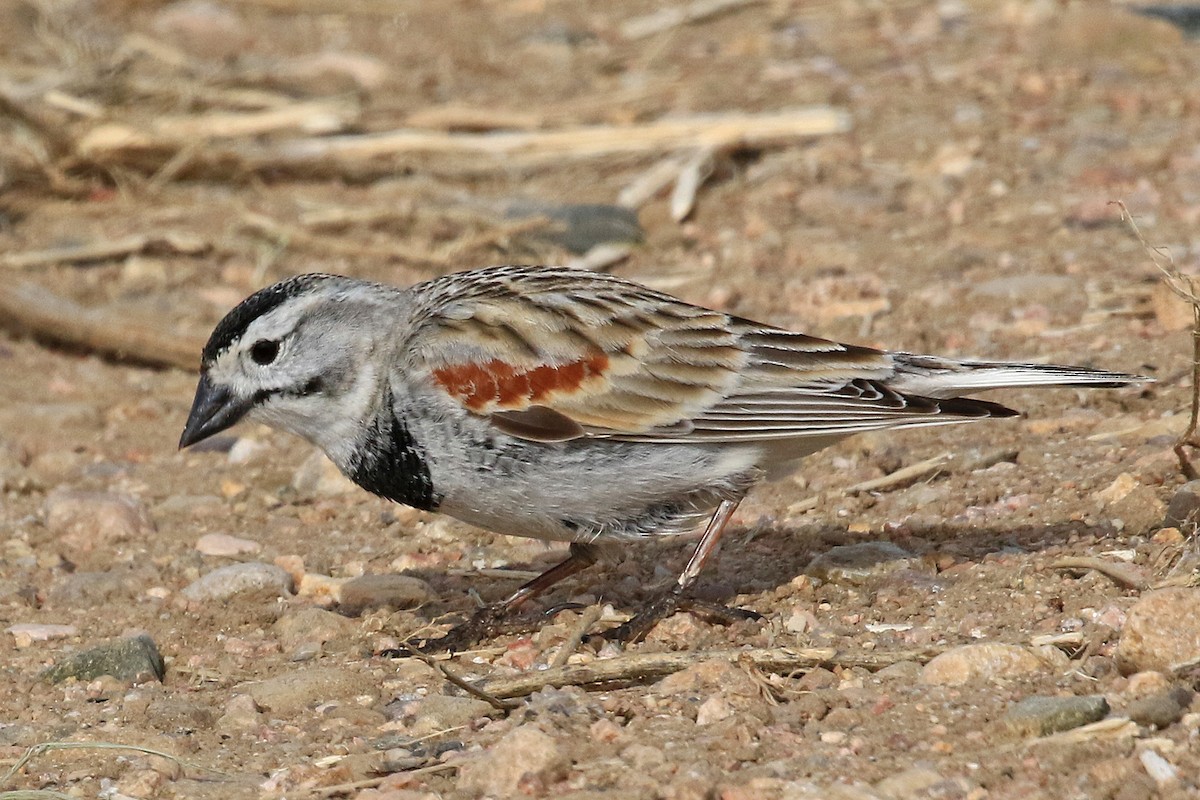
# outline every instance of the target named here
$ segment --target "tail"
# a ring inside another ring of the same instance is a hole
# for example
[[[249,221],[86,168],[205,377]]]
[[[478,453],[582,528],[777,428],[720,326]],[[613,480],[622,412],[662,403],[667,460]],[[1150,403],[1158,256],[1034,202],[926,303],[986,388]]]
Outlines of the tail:
[[[1154,381],[1148,377],[1084,367],[1062,365],[958,360],[930,356],[895,353],[896,375],[886,382],[891,389],[907,394],[916,394],[934,398],[955,398],[981,391],[1002,388],[1023,388],[1047,386],[1101,388],[1116,388]]]

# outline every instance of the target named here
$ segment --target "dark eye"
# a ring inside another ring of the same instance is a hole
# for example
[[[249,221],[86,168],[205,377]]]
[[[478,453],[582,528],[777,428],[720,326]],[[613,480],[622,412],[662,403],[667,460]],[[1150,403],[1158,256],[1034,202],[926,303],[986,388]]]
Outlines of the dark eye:
[[[279,344],[277,341],[265,340],[260,340],[252,345],[250,352],[251,357],[256,364],[263,365],[270,365],[276,358],[279,351]]]

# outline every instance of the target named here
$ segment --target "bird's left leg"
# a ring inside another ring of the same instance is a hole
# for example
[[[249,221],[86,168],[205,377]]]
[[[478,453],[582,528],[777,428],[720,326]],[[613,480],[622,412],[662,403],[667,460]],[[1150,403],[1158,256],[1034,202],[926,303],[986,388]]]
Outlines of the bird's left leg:
[[[424,642],[417,648],[423,652],[455,651],[469,648],[479,641],[503,633],[503,621],[525,603],[543,593],[559,582],[593,565],[599,558],[599,548],[595,545],[577,542],[570,545],[569,553],[566,559],[524,584],[508,597],[500,602],[481,607],[465,622],[451,629],[445,636]]]
[[[693,587],[705,565],[714,551],[728,523],[740,503],[740,499],[722,501],[710,519],[695,549],[677,580],[670,588],[632,618],[621,625],[607,632],[606,638],[633,643],[641,641],[662,620],[672,615],[682,607],[691,605],[700,610],[712,611],[710,605],[687,600],[684,595]],[[730,609],[720,609],[725,617],[758,618],[753,612],[736,612]]]

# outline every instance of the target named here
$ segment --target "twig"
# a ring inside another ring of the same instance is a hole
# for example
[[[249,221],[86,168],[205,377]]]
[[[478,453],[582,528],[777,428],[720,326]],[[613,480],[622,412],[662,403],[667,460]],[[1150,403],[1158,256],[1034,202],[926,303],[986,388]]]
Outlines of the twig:
[[[865,652],[847,653],[831,648],[770,648],[770,649],[695,651],[627,655],[615,658],[595,661],[585,665],[571,665],[530,672],[518,675],[486,679],[477,685],[494,697],[509,698],[528,695],[546,686],[558,687],[569,686],[595,687],[653,681],[682,670],[698,662],[707,660],[744,661],[766,672],[784,673],[823,666],[857,666],[875,670],[902,661],[927,661],[937,653],[924,650],[897,651],[886,653]]]
[[[859,494],[889,488],[910,482],[938,472],[941,466],[952,456],[949,452],[938,455],[896,470],[889,474],[852,485],[843,491],[847,494]]]
[[[447,261],[441,256],[397,243],[381,246],[359,244],[344,237],[325,236],[311,233],[300,228],[282,223],[260,214],[246,212],[241,220],[243,228],[285,247],[298,247],[314,251],[356,258],[376,258],[390,261],[395,260],[416,264],[444,265]]]
[[[1143,591],[1149,588],[1147,581],[1131,569],[1122,564],[1092,557],[1065,557],[1054,562],[1051,567],[1057,570],[1074,570],[1095,571],[1107,577],[1120,586],[1129,589]]]
[[[537,114],[474,106],[452,105],[440,105],[417,110],[411,113],[404,119],[407,127],[439,130],[478,131],[486,131],[512,129],[519,130],[533,130],[543,127],[545,121]]]
[[[701,187],[714,171],[714,160],[712,148],[703,148],[688,159],[679,173],[670,200],[670,215],[675,222],[683,222],[691,213],[695,206],[696,198]]]
[[[1186,448],[1200,449],[1200,440],[1197,436],[1197,430],[1200,423],[1200,295],[1194,278],[1181,272],[1171,256],[1161,248],[1150,247],[1123,201],[1113,201],[1121,210],[1122,216],[1157,269],[1162,273],[1164,281],[1170,290],[1190,305],[1193,313],[1192,334],[1192,389],[1189,425],[1173,446],[1182,473],[1189,481],[1199,479],[1200,475],[1188,457]]]
[[[161,234],[137,234],[119,239],[87,243],[87,244],[10,254],[0,259],[0,265],[17,269],[66,263],[75,264],[110,260],[135,254],[155,251],[181,255],[198,256],[208,252],[212,247],[207,241],[191,235],[182,233],[165,233]]]
[[[376,787],[388,780],[391,775],[317,788],[308,791],[318,797],[330,797],[334,795],[357,790]],[[458,769],[459,764],[455,762],[444,762],[405,771],[398,773],[408,777],[415,777]]]
[[[755,4],[763,0],[696,0],[685,5],[667,8],[627,20],[620,26],[620,34],[627,40],[636,40],[649,37],[676,27],[701,21]]]
[[[112,311],[101,309],[88,309],[29,282],[10,287],[0,283],[0,326],[79,349],[150,366],[179,368],[191,370],[197,369],[204,340],[172,332],[172,324],[153,325],[138,323]]]
[[[584,609],[577,623],[556,654],[550,666],[551,670],[564,667],[570,657],[576,650],[590,629],[601,617],[603,612],[600,605],[593,605]]]
[[[429,655],[422,652],[406,642],[399,642],[400,647],[408,652],[412,656],[440,672],[447,681],[471,695],[486,702],[493,707],[502,711],[508,711],[519,707],[519,703],[499,698],[493,694],[484,690],[460,677],[443,664]]]

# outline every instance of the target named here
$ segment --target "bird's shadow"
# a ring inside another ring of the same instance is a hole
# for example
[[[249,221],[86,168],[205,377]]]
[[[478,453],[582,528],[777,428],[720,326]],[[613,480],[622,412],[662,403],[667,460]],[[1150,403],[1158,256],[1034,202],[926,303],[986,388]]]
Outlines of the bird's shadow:
[[[895,535],[857,533],[836,525],[816,524],[810,526],[770,525],[730,529],[691,594],[696,599],[722,605],[737,604],[764,614],[772,611],[770,594],[805,574],[822,574],[812,568],[815,559],[841,546],[885,542],[896,547],[855,548],[853,567],[868,576],[861,582],[867,589],[881,578],[871,577],[872,567],[907,558],[920,564],[920,571],[906,570],[914,591],[925,581],[917,575],[935,576],[942,585],[955,579],[935,575],[942,564],[980,561],[992,553],[1032,553],[1061,546],[1082,534],[1101,539],[1114,535],[1109,528],[1076,522],[1024,523],[1018,525],[960,526],[946,524],[905,530]],[[622,545],[620,560],[598,563],[582,573],[565,580],[531,603],[531,611],[557,608],[581,596],[611,604],[619,610],[634,613],[674,581],[694,547],[694,538],[673,537]],[[438,599],[417,610],[417,615],[431,622],[469,616],[478,606],[477,596],[487,603],[500,602],[519,586],[519,582],[430,568],[407,571],[431,584]],[[512,569],[540,572],[563,559],[566,550],[557,548],[527,562],[509,564]],[[762,607],[756,608],[755,597],[763,597]]]

